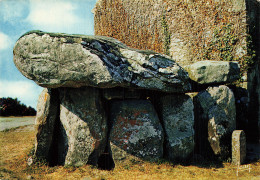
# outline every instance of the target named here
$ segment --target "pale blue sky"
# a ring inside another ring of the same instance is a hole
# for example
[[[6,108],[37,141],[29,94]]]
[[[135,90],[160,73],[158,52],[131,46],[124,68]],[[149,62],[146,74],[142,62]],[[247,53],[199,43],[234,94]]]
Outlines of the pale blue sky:
[[[0,97],[16,97],[23,103],[32,107],[36,107],[39,94],[43,89],[37,85],[32,81],[24,77],[16,68],[13,62],[13,55],[12,51],[15,43],[20,36],[26,32],[32,30],[39,30],[51,32],[58,32],[74,34],[81,34],[94,35],[94,18],[91,12],[95,5],[96,0],[0,0]]]

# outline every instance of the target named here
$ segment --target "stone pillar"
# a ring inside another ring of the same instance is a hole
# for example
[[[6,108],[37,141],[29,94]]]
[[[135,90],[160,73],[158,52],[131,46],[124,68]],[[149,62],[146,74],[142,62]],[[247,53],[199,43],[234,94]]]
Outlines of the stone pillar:
[[[60,96],[60,119],[62,131],[62,135],[56,142],[65,142],[59,146],[58,154],[62,154],[61,164],[77,166],[88,164],[97,165],[98,159],[105,149],[107,138],[107,119],[103,105],[101,101],[100,96],[99,89],[89,87],[83,88],[59,88]]]
[[[214,155],[211,152],[218,156],[223,160],[231,156],[231,136],[232,132],[236,129],[236,117],[235,100],[233,92],[226,86],[222,85],[217,87],[208,87],[205,91],[201,91],[198,95],[194,97],[195,104],[196,108],[195,125],[195,143],[198,149],[199,153],[208,156]]]
[[[240,165],[244,163],[246,158],[246,138],[245,134],[243,130],[234,130],[232,134],[232,163],[236,165]]]
[[[164,126],[166,137],[165,135],[166,143],[166,157],[170,160],[174,161],[175,160],[181,160],[189,158],[194,149],[194,109],[193,103],[191,98],[187,95],[179,95],[181,94],[176,95],[172,94],[173,95],[167,95],[160,98],[158,105],[160,112],[160,116]]]
[[[52,159],[50,151],[53,140],[53,136],[55,124],[59,115],[59,98],[58,91],[55,89],[49,89],[45,88],[40,95],[39,98],[37,106],[37,113],[35,121],[36,138],[35,145],[35,154],[36,158],[40,159],[44,159],[48,162]]]
[[[112,155],[115,162],[117,165],[117,162],[123,160],[128,159],[132,156],[138,157],[142,159],[149,160],[154,160],[159,159],[163,157],[163,143],[164,139],[163,130],[161,125],[157,114],[153,106],[150,101],[146,100],[119,100],[111,103],[110,115],[110,119],[112,123],[112,127],[109,138],[111,146]]]

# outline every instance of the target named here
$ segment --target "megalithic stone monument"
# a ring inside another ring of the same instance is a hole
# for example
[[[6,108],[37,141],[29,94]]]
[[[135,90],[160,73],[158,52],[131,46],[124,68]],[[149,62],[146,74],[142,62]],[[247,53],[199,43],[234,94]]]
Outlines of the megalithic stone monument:
[[[189,68],[190,74],[168,56],[151,51],[144,51],[130,48],[113,38],[98,36],[74,35],[36,31],[32,31],[23,35],[17,42],[14,48],[14,63],[24,76],[45,88],[39,98],[36,121],[36,138],[34,159],[43,158],[51,165],[69,165],[78,166],[89,164],[110,169],[116,163],[132,157],[150,161],[154,161],[164,157],[172,161],[189,159],[192,155],[196,145],[195,140],[198,136],[203,135],[205,140],[209,141],[217,157],[227,153],[221,150],[231,145],[220,141],[222,137],[232,138],[229,132],[235,127],[234,95],[227,86],[221,85],[236,80],[239,72],[239,65],[235,62],[203,62]],[[205,111],[203,117],[195,117],[196,104],[190,96],[185,95],[186,92],[192,92],[191,75],[198,86],[218,86],[211,87],[205,92],[199,93],[198,98]],[[195,122],[205,123],[201,126],[211,128],[213,134],[200,134],[195,129]],[[216,71],[221,78],[216,79],[214,75]],[[213,142],[214,137],[218,146],[212,146]],[[194,70],[198,67],[207,71]],[[209,126],[213,121],[215,126]],[[224,68],[224,71],[217,71]]]

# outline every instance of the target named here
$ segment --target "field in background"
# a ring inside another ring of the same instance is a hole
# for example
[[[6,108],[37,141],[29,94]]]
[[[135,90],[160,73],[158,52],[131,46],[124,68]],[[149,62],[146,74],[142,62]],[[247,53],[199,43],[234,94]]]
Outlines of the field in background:
[[[31,166],[27,166],[27,160],[34,146],[34,133],[33,126],[30,125],[3,131],[0,132],[0,179],[82,179],[86,180],[95,179],[160,179],[168,180],[166,179],[237,179],[236,172],[236,166],[232,165],[229,163],[219,164],[199,162],[195,163],[194,162],[187,165],[174,164],[167,162],[162,162],[154,163],[134,161],[117,166],[114,170],[110,171],[100,170],[94,167],[88,165],[77,168],[73,167],[65,167],[59,166],[53,167],[49,167],[43,164],[38,164]],[[251,163],[251,172],[245,171],[239,172],[239,179],[260,179],[260,161]]]

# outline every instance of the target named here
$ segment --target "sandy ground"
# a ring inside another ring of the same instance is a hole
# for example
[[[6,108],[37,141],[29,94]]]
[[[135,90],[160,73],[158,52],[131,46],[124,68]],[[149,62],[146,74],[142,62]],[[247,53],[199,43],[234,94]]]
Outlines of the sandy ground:
[[[22,126],[34,125],[32,124],[34,124],[35,116],[26,116],[24,117],[0,117],[0,131],[3,131],[8,129],[15,128]],[[32,127],[34,126],[29,126]]]

